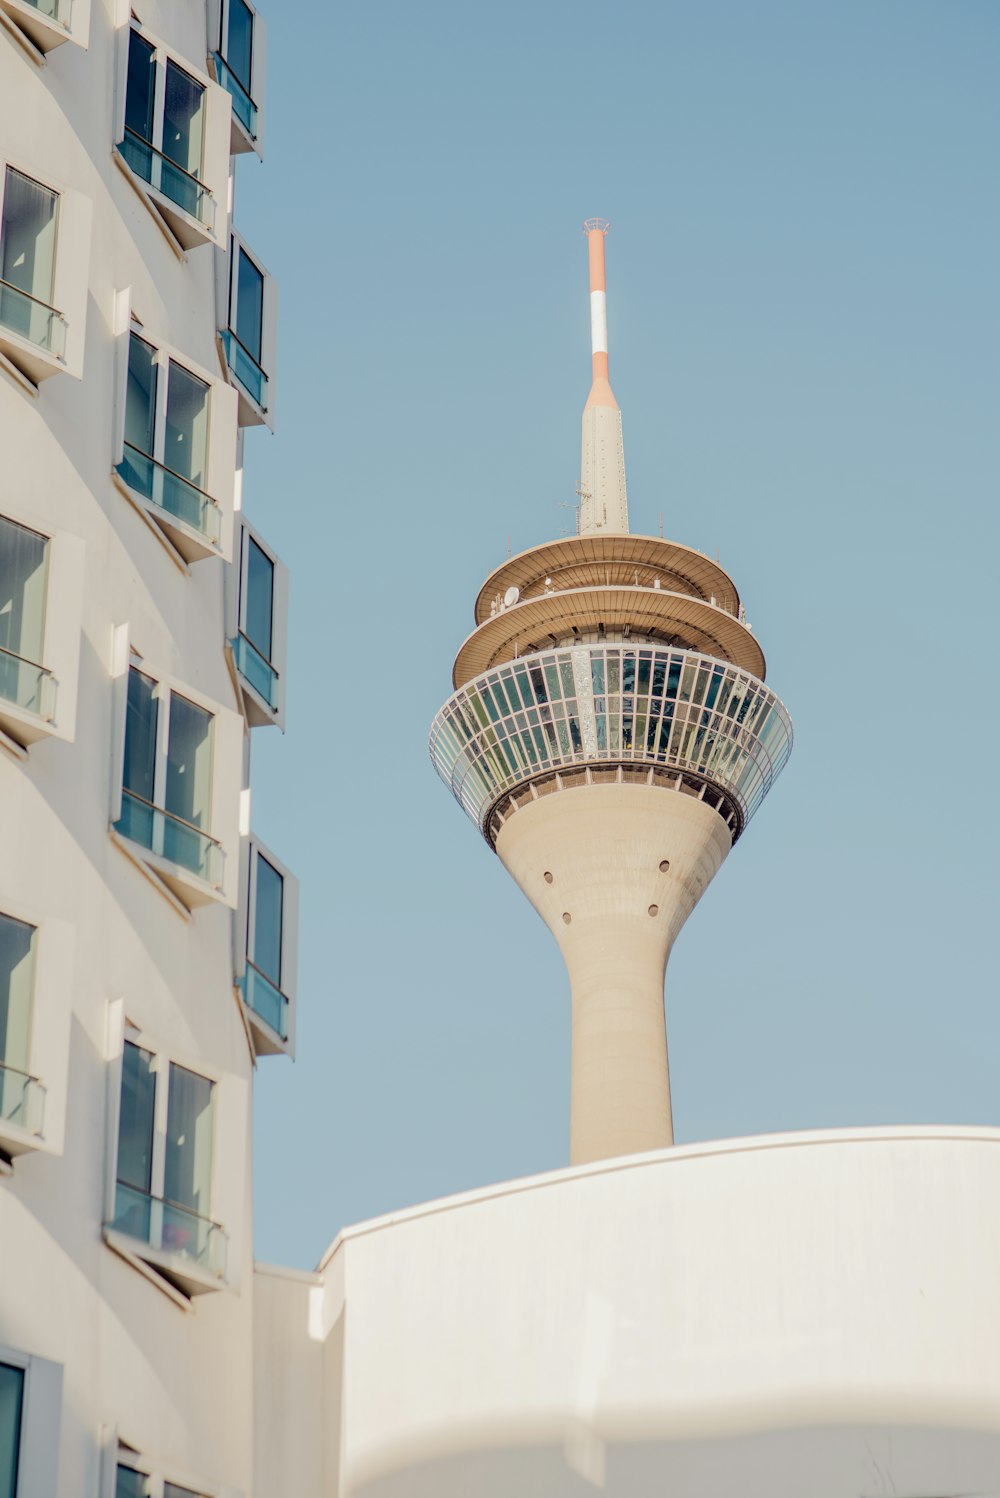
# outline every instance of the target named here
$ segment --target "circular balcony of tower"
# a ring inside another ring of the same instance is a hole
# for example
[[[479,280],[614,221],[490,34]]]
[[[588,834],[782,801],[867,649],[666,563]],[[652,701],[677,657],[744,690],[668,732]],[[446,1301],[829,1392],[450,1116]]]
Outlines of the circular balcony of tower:
[[[486,579],[475,604],[476,628],[460,648],[452,677],[456,688],[504,661],[567,645],[631,639],[634,643],[694,650],[732,664],[763,680],[766,667],[763,651],[747,625],[734,582],[718,564],[692,548],[658,538],[626,534],[592,534],[550,542],[507,560]]]
[[[507,661],[463,683],[436,716],[430,733],[430,754],[436,770],[493,847],[502,822],[527,800],[584,784],[637,780],[704,798],[725,821],[735,842],[791,754],[792,726],[784,706],[762,681],[739,665],[697,652],[633,641],[558,648]]]

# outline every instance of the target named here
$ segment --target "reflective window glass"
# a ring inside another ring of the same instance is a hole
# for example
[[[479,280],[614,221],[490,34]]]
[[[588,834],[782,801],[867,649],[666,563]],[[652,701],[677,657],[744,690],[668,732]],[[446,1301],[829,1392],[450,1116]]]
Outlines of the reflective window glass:
[[[46,582],[47,538],[0,516],[0,651],[40,665],[42,653]],[[4,671],[4,662],[0,655],[0,678]],[[4,694],[0,681],[0,696]]]
[[[165,426],[163,460],[166,466],[198,487],[204,489],[207,452],[209,393],[209,386],[181,366],[171,361],[168,374],[166,420]]]
[[[24,1378],[24,1370],[0,1362],[0,1498],[15,1498],[17,1485]]]
[[[2,215],[0,222],[0,279],[35,299],[48,304],[52,303],[55,253],[57,193],[9,167],[5,174]],[[25,319],[30,315],[30,307],[24,306]]]
[[[153,1054],[126,1040],[123,1054],[117,1168],[117,1181],[142,1193],[150,1193],[152,1178],[152,1158],[156,1083]]]
[[[125,741],[123,788],[151,803],[154,796],[158,703],[154,695],[155,682],[133,667],[129,671]]]
[[[0,1117],[23,1123],[29,1062],[34,989],[36,930],[32,926],[0,913]]]
[[[130,33],[128,58],[125,121],[126,128],[148,142],[153,142],[153,123],[155,92],[155,75],[154,48],[134,30]]]
[[[243,0],[229,0],[225,61],[247,92],[251,93],[253,26],[253,13]]]
[[[119,1465],[116,1472],[115,1498],[148,1498],[150,1487],[148,1477],[132,1468]]]
[[[169,732],[167,758],[165,810],[198,828],[206,829],[210,825],[213,715],[173,691],[170,698]]]
[[[164,1186],[165,1199],[205,1217],[210,1217],[213,1140],[213,1082],[180,1066],[170,1064]]]
[[[153,457],[157,371],[153,347],[133,333],[129,340],[125,419],[125,441],[131,446]]]
[[[274,567],[273,562],[248,534],[247,538],[246,597],[244,603],[244,619],[243,630],[247,637],[265,659],[270,661],[272,649],[272,634]]]
[[[235,272],[237,280],[236,293],[235,331],[239,340],[257,363],[261,363],[264,275],[241,247],[236,258]]]
[[[252,963],[279,988],[281,983],[282,929],[283,915],[283,877],[265,858],[258,854],[255,859],[256,877]]]
[[[201,175],[204,125],[204,88],[182,69],[168,60],[166,66],[162,144],[161,148],[164,155],[195,177]]]

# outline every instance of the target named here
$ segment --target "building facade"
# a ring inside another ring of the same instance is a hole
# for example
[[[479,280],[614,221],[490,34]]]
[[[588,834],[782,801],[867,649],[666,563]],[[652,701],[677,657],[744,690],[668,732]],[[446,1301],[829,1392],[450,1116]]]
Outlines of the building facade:
[[[274,427],[277,293],[263,262],[239,234],[238,180],[264,148],[265,24],[249,0],[154,0],[133,10],[118,0],[0,0],[0,974],[0,1495],[4,1498],[223,1495],[252,1493],[251,1096],[257,1059],[294,1050],[296,886],[290,872],[252,834],[249,775],[253,735],[285,721],[286,570],[243,511],[245,437],[252,426]]]

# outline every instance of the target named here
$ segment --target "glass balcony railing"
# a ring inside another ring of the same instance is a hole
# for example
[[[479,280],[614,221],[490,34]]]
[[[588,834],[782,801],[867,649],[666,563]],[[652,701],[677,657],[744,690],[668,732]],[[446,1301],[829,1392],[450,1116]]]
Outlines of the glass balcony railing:
[[[39,1080],[0,1061],[0,1121],[15,1125],[33,1135],[42,1135],[46,1089]]]
[[[35,714],[45,721],[51,721],[55,716],[56,681],[48,670],[5,649],[0,646],[0,704],[5,701]]]
[[[130,791],[123,789],[121,814],[113,826],[116,832],[150,851],[188,870],[215,888],[222,885],[224,852],[220,844],[198,828]]]
[[[71,0],[24,0],[24,2],[41,15],[68,29],[70,23],[71,5]]]
[[[127,486],[152,503],[166,514],[198,531],[214,546],[220,545],[221,529],[221,511],[215,500],[191,482],[126,442],[123,457],[115,469]]]
[[[188,1208],[119,1181],[116,1185],[114,1215],[108,1227],[156,1250],[176,1254],[197,1265],[213,1277],[222,1278],[226,1271],[228,1239],[222,1227]]]
[[[228,367],[247,393],[262,411],[267,411],[268,387],[268,380],[261,367],[231,329],[221,330],[220,336],[225,350]]]
[[[270,663],[242,631],[231,642],[237,669],[240,675],[273,710],[277,710],[277,695],[278,673]]]
[[[288,999],[267,975],[247,959],[246,970],[239,984],[246,1005],[264,1020],[283,1040],[287,1040],[287,1013]]]
[[[250,95],[220,54],[216,52],[213,56],[218,80],[231,96],[233,113],[252,140],[257,138],[257,108]]]
[[[123,140],[118,143],[117,149],[134,173],[209,230],[215,229],[215,202],[209,189],[195,177],[165,155],[150,143],[126,127]]]
[[[57,310],[4,280],[0,280],[0,327],[22,338],[59,359],[64,359],[67,327],[66,321]]]

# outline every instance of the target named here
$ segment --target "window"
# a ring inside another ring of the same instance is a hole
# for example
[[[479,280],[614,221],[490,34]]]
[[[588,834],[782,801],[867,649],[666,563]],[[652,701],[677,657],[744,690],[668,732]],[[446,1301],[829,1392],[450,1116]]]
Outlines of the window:
[[[296,983],[298,882],[255,837],[249,840],[245,880],[245,959],[239,987],[255,1033],[255,1047],[259,1054],[289,1052],[293,1043],[295,987]]]
[[[236,910],[239,897],[239,819],[245,727],[241,714],[191,691],[138,659],[129,647],[127,626],[116,629],[111,672],[114,684],[114,739],[116,760],[112,776],[111,832],[125,852],[188,911],[217,900]]]
[[[265,39],[264,24],[247,0],[222,0],[218,7],[218,48],[211,57],[216,76],[232,99],[232,133],[231,148],[234,154],[251,150],[261,151]]]
[[[55,684],[51,674],[41,665],[45,618],[48,538],[0,516],[0,698],[44,719],[52,719],[55,707]]]
[[[30,1073],[31,1039],[35,976],[36,928],[0,912],[0,1121],[32,1134],[41,1133],[44,1105],[44,1088]]]
[[[114,1498],[205,1498],[200,1491],[162,1478],[119,1460],[116,1470]],[[0,1498],[5,1497],[0,1489]]]
[[[124,109],[117,151],[133,174],[154,191],[156,206],[184,249],[211,240],[219,244],[215,222],[224,218],[229,161],[223,167],[219,157],[220,146],[228,159],[228,97],[207,79],[197,75],[148,35],[132,25],[128,32],[124,87]]]
[[[60,372],[82,377],[88,282],[91,203],[82,193],[43,179],[27,160],[0,161],[0,352],[31,385]]]
[[[16,1498],[21,1434],[21,1422],[25,1375],[23,1369],[0,1362],[0,1498]]]
[[[226,1234],[212,1219],[212,1197],[215,1084],[205,1077],[165,1059],[131,1041],[124,1042],[114,1212],[109,1228],[158,1253],[186,1259],[210,1276],[221,1277],[225,1272]]]
[[[121,341],[121,377],[124,396],[119,419],[118,442],[114,472],[128,498],[156,524],[187,563],[230,553],[236,450],[236,394],[215,377],[194,369],[131,328]]]
[[[116,470],[128,488],[138,493],[168,519],[183,524],[217,550],[221,536],[220,507],[206,491],[209,432],[210,386],[179,363],[161,355],[136,333],[129,334],[125,411],[124,452]]]
[[[271,387],[276,351],[277,290],[273,280],[250,252],[237,234],[232,233],[229,263],[229,279],[226,291],[227,321],[220,334],[227,365],[240,396],[239,418],[242,425],[265,424],[273,428],[272,395]]]
[[[287,650],[287,569],[241,516],[238,543],[238,566],[227,581],[227,631],[239,675],[246,718],[251,727],[273,724],[284,727],[285,674]]]
[[[90,0],[0,0],[0,10],[10,18],[33,46],[44,53],[70,39],[85,47],[88,45]]]
[[[164,688],[133,665],[128,678],[121,816],[114,825],[117,832],[216,887],[222,880],[222,850],[210,834],[213,769],[213,714],[176,692]]]

